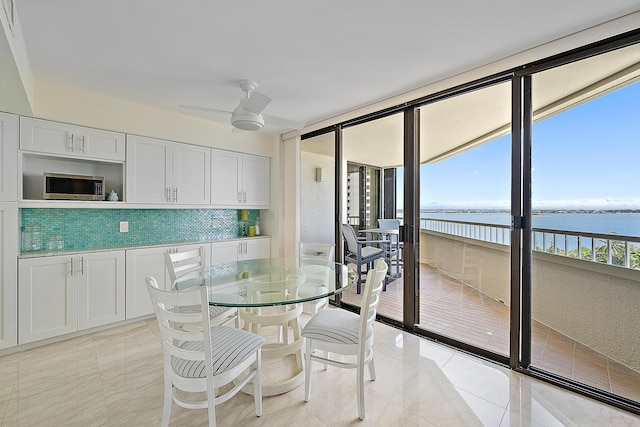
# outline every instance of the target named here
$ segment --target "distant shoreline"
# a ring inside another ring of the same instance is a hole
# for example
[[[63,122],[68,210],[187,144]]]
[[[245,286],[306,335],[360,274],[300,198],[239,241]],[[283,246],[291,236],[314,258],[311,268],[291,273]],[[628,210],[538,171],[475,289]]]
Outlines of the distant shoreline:
[[[531,211],[533,215],[554,214],[626,214],[640,214],[640,209],[613,209],[609,210],[599,209],[535,209]],[[488,214],[501,213],[510,214],[512,211],[505,209],[421,209],[420,213],[466,213],[470,214],[477,213],[490,213]],[[403,210],[399,208],[398,212],[403,212]]]

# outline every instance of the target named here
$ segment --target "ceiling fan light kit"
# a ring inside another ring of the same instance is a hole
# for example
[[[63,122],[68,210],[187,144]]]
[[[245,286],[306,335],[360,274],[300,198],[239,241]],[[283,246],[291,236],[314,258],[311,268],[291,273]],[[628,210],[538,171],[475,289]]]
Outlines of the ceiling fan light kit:
[[[256,114],[246,111],[238,112],[234,111],[231,118],[231,123],[235,128],[246,131],[257,131],[262,129],[265,123],[263,118],[261,114]]]

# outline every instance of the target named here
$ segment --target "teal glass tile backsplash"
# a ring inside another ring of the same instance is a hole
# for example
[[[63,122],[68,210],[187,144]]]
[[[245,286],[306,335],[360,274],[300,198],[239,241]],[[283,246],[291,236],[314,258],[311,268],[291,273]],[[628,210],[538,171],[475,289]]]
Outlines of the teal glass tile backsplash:
[[[65,209],[49,208],[45,209],[23,208],[21,212],[21,227],[39,227],[44,250],[50,240],[58,237],[62,238],[65,250],[74,249],[78,250],[108,248],[205,240],[221,240],[235,238],[241,235],[241,210],[209,209]],[[260,210],[248,210],[248,225],[253,225],[260,214]],[[128,221],[129,232],[119,232],[121,221]],[[212,227],[215,219],[219,223],[217,228]]]

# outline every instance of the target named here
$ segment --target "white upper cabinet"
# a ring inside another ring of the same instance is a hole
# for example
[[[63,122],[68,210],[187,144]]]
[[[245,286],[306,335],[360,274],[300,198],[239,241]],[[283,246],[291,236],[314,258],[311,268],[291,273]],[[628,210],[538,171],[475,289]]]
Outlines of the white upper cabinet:
[[[17,161],[18,145],[18,116],[4,113],[0,113],[0,201],[17,201],[18,177]]]
[[[214,149],[212,149],[211,198],[211,204],[219,207],[238,208],[236,207],[263,209],[269,208],[270,198],[270,159],[266,157]]]
[[[211,204],[218,206],[237,206],[242,204],[242,164],[243,154],[241,153],[213,149],[211,150],[212,156],[211,190],[212,197]]]
[[[126,202],[166,204],[170,202],[170,189],[172,181],[172,142],[137,136],[127,135],[126,178]]]
[[[244,204],[248,207],[265,208],[269,208],[270,198],[270,159],[265,157],[253,155],[243,154],[243,168],[242,179],[244,195]]]
[[[38,119],[27,117],[20,117],[20,150],[91,159],[118,161],[125,161],[125,135],[121,133]]]
[[[180,204],[191,204],[210,205],[210,186],[211,182],[210,178],[211,168],[210,163],[211,159],[210,148],[197,146],[186,144],[174,143],[172,152],[173,156],[173,174],[174,202]]]
[[[209,148],[145,137],[128,135],[127,140],[126,173],[126,200],[130,203],[174,204],[206,205],[210,204],[210,177],[211,169]]]

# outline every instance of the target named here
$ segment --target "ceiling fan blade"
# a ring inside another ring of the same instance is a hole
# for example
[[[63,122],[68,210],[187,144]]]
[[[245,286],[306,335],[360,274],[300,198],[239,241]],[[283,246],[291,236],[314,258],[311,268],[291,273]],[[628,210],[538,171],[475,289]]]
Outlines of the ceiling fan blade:
[[[305,124],[304,122],[295,121],[268,115],[263,114],[263,118],[264,118],[267,125],[271,127],[275,127],[284,130],[299,130],[303,128]]]
[[[260,92],[255,91],[251,93],[250,97],[242,100],[240,104],[242,108],[246,110],[256,114],[260,114],[272,100],[270,97]]]
[[[228,111],[221,110],[210,108],[194,106],[186,105],[179,105],[179,107],[192,110],[198,111],[209,112],[220,113],[228,115],[231,115],[232,113]]]

